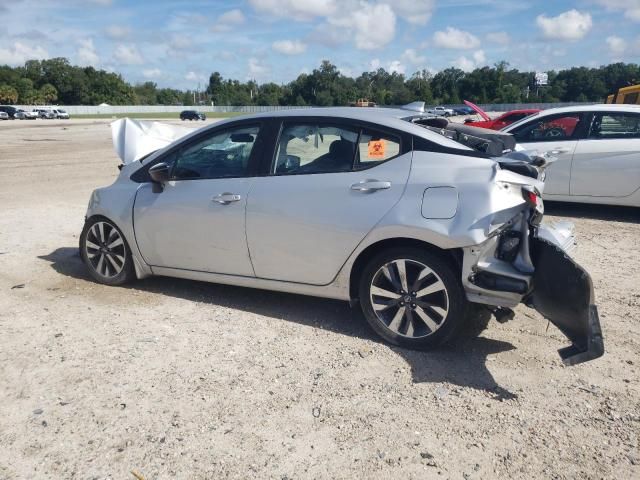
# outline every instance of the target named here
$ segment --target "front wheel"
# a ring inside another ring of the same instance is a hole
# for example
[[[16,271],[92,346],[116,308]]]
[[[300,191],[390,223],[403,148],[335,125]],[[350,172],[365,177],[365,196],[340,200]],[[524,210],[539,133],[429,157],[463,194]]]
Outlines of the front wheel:
[[[360,304],[367,322],[385,340],[393,344],[413,349],[426,350],[439,346],[452,338],[464,322],[467,310],[467,301],[458,275],[452,265],[446,259],[418,248],[404,247],[385,251],[373,258],[365,268],[360,279],[359,292]]]
[[[110,221],[102,217],[97,217],[88,220],[85,224],[80,239],[80,254],[92,277],[100,283],[111,285],[121,285],[135,278],[135,271],[130,250],[122,232]]]

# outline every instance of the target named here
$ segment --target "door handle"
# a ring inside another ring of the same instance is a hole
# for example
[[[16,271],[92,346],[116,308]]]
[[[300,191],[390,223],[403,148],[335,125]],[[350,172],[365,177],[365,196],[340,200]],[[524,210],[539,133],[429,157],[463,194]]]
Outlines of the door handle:
[[[552,154],[560,154],[569,153],[570,150],[569,149],[559,148],[558,149],[554,149],[549,152]]]
[[[226,192],[221,194],[217,195],[212,198],[212,201],[225,205],[241,200],[241,196],[237,194],[234,194]]]
[[[365,180],[360,182],[352,184],[350,187],[351,190],[365,193],[369,192],[373,192],[379,190],[389,189],[391,186],[391,182],[387,181],[369,180]]]

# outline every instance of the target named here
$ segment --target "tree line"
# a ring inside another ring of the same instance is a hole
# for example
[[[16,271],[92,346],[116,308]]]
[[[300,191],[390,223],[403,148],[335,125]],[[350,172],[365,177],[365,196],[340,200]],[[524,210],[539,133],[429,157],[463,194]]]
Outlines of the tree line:
[[[463,99],[479,103],[518,103],[603,101],[606,96],[625,86],[640,83],[640,65],[631,63],[618,63],[597,67],[578,67],[548,72],[548,86],[537,86],[535,80],[535,72],[522,72],[509,66],[507,61],[479,68],[469,72],[451,67],[434,74],[424,69],[409,76],[381,68],[363,73],[355,78],[343,75],[335,65],[326,60],[309,74],[303,73],[287,84],[266,83],[260,84],[252,80],[244,82],[234,79],[226,79],[218,72],[212,72],[205,92],[160,88],[152,81],[130,85],[119,74],[89,67],[73,66],[65,57],[45,60],[31,60],[19,67],[0,66],[0,104],[34,104],[57,103],[67,105],[96,105],[102,103],[117,105],[133,104],[146,105],[261,105],[332,106],[347,105],[359,98],[365,98],[381,105],[400,105],[421,100],[429,104],[461,104]]]

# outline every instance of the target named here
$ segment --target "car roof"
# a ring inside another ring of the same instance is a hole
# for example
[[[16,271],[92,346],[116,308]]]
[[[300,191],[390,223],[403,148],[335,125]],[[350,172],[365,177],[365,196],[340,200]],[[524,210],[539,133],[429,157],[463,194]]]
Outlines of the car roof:
[[[549,114],[577,112],[592,111],[609,111],[614,110],[627,111],[632,113],[640,111],[640,105],[620,104],[592,104],[590,105],[581,105],[562,107],[543,110],[540,113]]]
[[[511,110],[507,112],[505,112],[505,114],[522,113],[536,113],[542,110],[540,109],[518,109],[514,110]]]
[[[541,118],[552,115],[567,113],[592,112],[609,112],[614,111],[632,113],[640,113],[640,105],[618,104],[593,104],[589,105],[579,105],[546,109],[524,118],[506,127],[501,130],[507,133],[525,123],[527,123],[537,118]]]
[[[424,138],[440,145],[461,150],[473,150],[468,147],[414,123],[409,120],[418,117],[433,118],[433,115],[426,114],[412,110],[396,108],[370,107],[311,107],[305,108],[285,109],[240,116],[227,119],[204,128],[216,128],[227,123],[256,120],[270,118],[278,119],[295,118],[302,118],[306,117],[315,119],[320,117],[345,119],[366,122],[401,131]]]

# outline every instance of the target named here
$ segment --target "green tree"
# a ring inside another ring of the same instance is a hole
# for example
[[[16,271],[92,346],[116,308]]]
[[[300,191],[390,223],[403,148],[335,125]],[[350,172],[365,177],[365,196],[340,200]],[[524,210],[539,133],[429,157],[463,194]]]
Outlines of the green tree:
[[[53,85],[47,83],[41,86],[39,90],[39,95],[43,100],[45,104],[50,104],[56,101],[58,97],[58,93],[56,89]]]
[[[0,103],[7,104],[13,104],[17,103],[18,99],[18,92],[15,88],[11,86],[3,83],[0,87]]]

